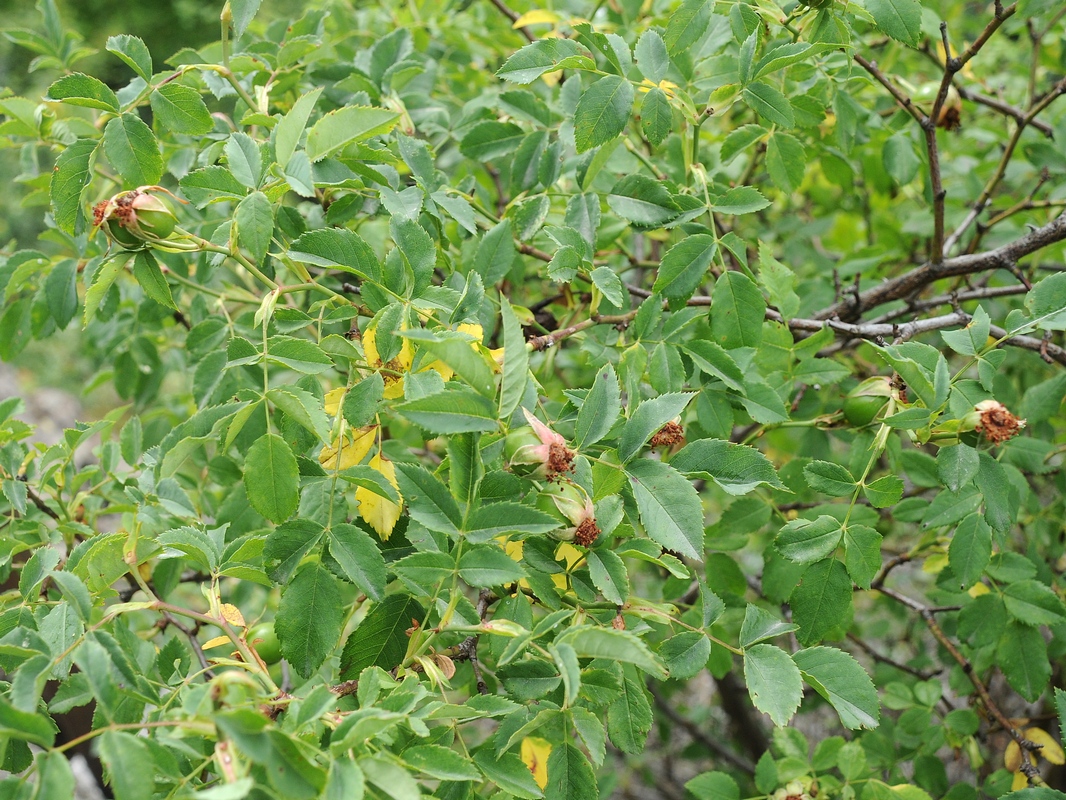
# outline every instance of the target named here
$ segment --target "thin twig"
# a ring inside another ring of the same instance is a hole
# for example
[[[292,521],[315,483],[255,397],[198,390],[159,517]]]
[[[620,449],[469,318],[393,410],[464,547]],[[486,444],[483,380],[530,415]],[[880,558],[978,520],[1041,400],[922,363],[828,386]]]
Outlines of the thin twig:
[[[1027,739],[1014,727],[992,698],[984,683],[975,671],[973,665],[944,632],[937,621],[933,610],[914,600],[893,590],[882,587],[878,590],[886,596],[910,608],[919,614],[934,637],[960,666],[971,682],[987,711],[1024,752],[1038,752],[1042,746]],[[1023,758],[1020,769],[1027,777],[1031,785],[1043,785],[1036,767],[1027,758]]]
[[[683,716],[672,707],[653,682],[649,682],[648,689],[654,699],[656,707],[672,722],[683,729],[697,742],[719,759],[726,761],[736,768],[742,770],[750,775],[754,775],[754,765],[748,759],[732,752],[718,741],[710,737],[694,722]]]
[[[888,665],[894,668],[923,680],[928,680],[943,672],[943,667],[935,670],[920,670],[897,661],[877,651],[870,645],[852,633],[848,633],[847,638],[870,656],[874,661]]]
[[[503,0],[489,0],[495,7],[513,23],[519,19],[520,15],[504,3]],[[517,28],[525,38],[531,43],[536,41],[536,36],[525,26],[521,26]]]

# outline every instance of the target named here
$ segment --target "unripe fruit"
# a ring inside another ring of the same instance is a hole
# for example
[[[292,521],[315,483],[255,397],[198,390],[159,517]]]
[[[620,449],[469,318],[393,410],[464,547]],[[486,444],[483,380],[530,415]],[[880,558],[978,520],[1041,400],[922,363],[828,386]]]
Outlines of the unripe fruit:
[[[868,425],[878,416],[888,403],[892,395],[892,388],[888,379],[883,377],[872,377],[862,382],[851,391],[845,399],[843,405],[843,412],[846,420],[855,427],[862,427]]]
[[[247,632],[247,640],[264,662],[269,665],[277,663],[282,657],[280,642],[275,632],[274,623],[270,622],[264,622],[256,625]]]
[[[94,225],[104,228],[109,237],[121,246],[132,249],[142,246],[146,242],[156,241],[168,238],[175,230],[177,219],[165,201],[152,192],[165,191],[161,187],[147,186],[114,196],[94,207]]]

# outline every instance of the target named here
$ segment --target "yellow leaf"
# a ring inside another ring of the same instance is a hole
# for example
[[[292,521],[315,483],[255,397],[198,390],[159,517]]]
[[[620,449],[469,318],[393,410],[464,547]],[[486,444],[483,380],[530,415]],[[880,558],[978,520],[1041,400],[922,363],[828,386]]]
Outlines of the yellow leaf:
[[[376,531],[382,540],[388,540],[401,514],[401,506],[363,487],[357,487],[355,497],[359,504],[359,512],[362,519]],[[392,462],[383,458],[379,452],[369,461],[369,466],[381,473],[399,493],[399,489],[395,474],[395,467]]]
[[[549,24],[553,25],[559,22],[561,18],[553,12],[548,10],[538,9],[521,14],[513,23],[513,29],[517,29],[524,26],[540,24]]]
[[[1022,761],[1022,756],[1020,748],[1016,742],[1012,740],[1008,744],[1004,756],[1004,765],[1007,770],[1012,772],[1016,772],[1020,769]]]
[[[324,446],[319,455],[320,462],[325,469],[345,469],[359,464],[370,450],[376,440],[377,426],[369,426],[355,430],[354,435],[346,434],[343,439],[343,444],[339,441],[332,445]]]
[[[542,789],[547,785],[547,763],[552,747],[550,743],[540,737],[527,737],[522,740],[521,747],[521,758],[523,762],[530,770],[537,785]]]
[[[325,412],[329,415],[336,416],[340,409],[346,389],[345,387],[339,387],[326,393],[324,400]]]
[[[1027,776],[1023,773],[1019,771],[1014,773],[1011,789],[1012,792],[1021,790],[1027,788],[1029,784]]]
[[[1066,760],[1066,755],[1059,743],[1044,730],[1037,727],[1032,727],[1025,730],[1024,736],[1031,741],[1042,746],[1040,753],[1042,757],[1051,763],[1057,765],[1062,765]]]
[[[974,598],[989,593],[990,590],[986,584],[978,582],[971,587],[968,591],[969,595]]]
[[[202,645],[202,649],[210,649],[221,646],[225,644],[231,644],[231,641],[228,636],[219,636],[211,639]]]
[[[231,625],[243,628],[247,626],[240,610],[236,606],[226,603],[220,604],[220,611],[223,619]]]
[[[376,350],[376,329],[372,328],[364,332],[362,342],[368,365],[374,369],[386,368],[390,372],[381,372],[384,383],[384,399],[395,399],[403,396],[403,383],[402,376],[393,373],[402,373],[410,371],[414,353],[410,340],[404,338],[399,354],[385,365]]]
[[[922,571],[928,574],[939,574],[942,570],[948,566],[948,557],[946,553],[932,555],[925,559],[922,566]]]

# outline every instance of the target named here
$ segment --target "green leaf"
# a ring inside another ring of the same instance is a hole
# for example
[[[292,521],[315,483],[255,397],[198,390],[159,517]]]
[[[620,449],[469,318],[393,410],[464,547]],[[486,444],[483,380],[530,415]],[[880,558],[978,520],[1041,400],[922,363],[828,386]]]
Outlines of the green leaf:
[[[684,0],[680,6],[670,17],[663,38],[670,56],[675,56],[685,51],[702,38],[709,24],[713,7],[711,0]]]
[[[880,714],[878,696],[870,677],[852,656],[838,649],[827,647],[814,647],[794,653],[793,659],[807,682],[834,707],[845,727],[852,730],[878,727]]]
[[[157,184],[163,173],[164,166],[156,139],[150,128],[134,113],[124,113],[108,121],[103,136],[103,149],[108,160],[122,178],[126,188]]]
[[[630,464],[626,469],[642,523],[649,537],[663,547],[697,560],[702,560],[704,547],[704,515],[698,494],[690,482],[670,466],[659,461],[640,459]]]
[[[528,380],[529,351],[526,350],[524,336],[520,325],[509,302],[501,296],[501,311],[503,335],[504,357],[500,389],[499,416],[501,420],[509,419],[517,408],[525,391]]]
[[[498,428],[495,404],[471,389],[461,388],[450,388],[445,391],[401,403],[395,406],[398,412],[426,430],[438,434],[450,434],[479,431],[490,432]]]
[[[116,56],[134,70],[138,76],[149,83],[153,73],[153,62],[149,51],[143,40],[135,36],[122,34],[108,37],[105,46],[106,50]]]
[[[753,703],[757,709],[770,716],[776,726],[785,726],[798,709],[802,699],[802,682],[799,669],[785,651],[772,645],[757,644],[746,648],[744,655],[744,678]]]
[[[82,210],[82,196],[91,179],[98,141],[91,139],[79,139],[65,149],[57,158],[50,182],[50,193],[55,221],[61,230],[73,235],[78,217]]]
[[[820,641],[827,633],[843,621],[851,610],[852,598],[852,585],[844,565],[835,559],[827,558],[808,567],[789,599],[793,612],[793,619],[799,627],[797,634],[800,643],[806,645]]]
[[[795,119],[793,109],[786,96],[774,87],[759,81],[755,81],[743,89],[742,96],[746,104],[766,120],[784,128],[791,128],[795,126]]]
[[[547,800],[571,800],[575,798],[593,798],[598,796],[596,777],[591,765],[583,753],[569,741],[553,747],[547,761],[547,783],[544,790],[544,795]]]
[[[63,752],[56,751],[37,753],[36,758],[36,770],[38,775],[36,800],[48,800],[48,798],[76,797],[76,785],[75,778],[68,759]]]
[[[233,175],[228,169],[219,165],[212,165],[189,173],[179,180],[179,185],[184,196],[195,206],[201,209],[212,203],[243,198],[247,190]]]
[[[302,95],[292,106],[277,124],[274,134],[274,142],[276,159],[279,165],[287,165],[296,149],[306,128],[307,122],[324,87],[319,87]]]
[[[661,89],[657,87],[650,90],[643,98],[640,108],[641,127],[645,137],[652,146],[657,147],[665,140],[672,130],[673,122],[673,111],[666,93]]]
[[[739,800],[740,794],[737,784],[730,776],[721,772],[714,771],[703,773],[685,783],[685,789],[698,800]]]
[[[214,123],[209,111],[199,92],[191,87],[172,82],[164,84],[150,94],[151,106],[156,119],[165,127],[175,134],[197,135],[207,134],[214,129]]]
[[[488,360],[480,350],[475,350],[468,339],[455,337],[433,341],[419,338],[419,342],[422,348],[436,359],[452,369],[456,375],[486,398],[492,400],[496,394],[495,380]],[[417,334],[418,330],[412,330],[410,334]]]
[[[144,291],[154,301],[169,308],[177,310],[177,306],[173,298],[169,284],[163,274],[156,258],[150,251],[138,251],[134,259],[133,274]]]
[[[921,34],[921,5],[919,0],[866,0],[865,6],[879,28],[889,36],[912,47],[918,47]]]
[[[905,487],[903,481],[895,475],[885,475],[864,486],[863,493],[874,508],[888,508],[899,502],[902,497]]]
[[[601,440],[610,430],[616,422],[621,409],[619,383],[613,367],[609,363],[598,370],[591,389],[578,413],[575,431],[575,445],[579,450]]]
[[[1028,626],[1051,625],[1059,625],[1066,621],[1066,607],[1056,593],[1044,583],[1034,579],[1028,579],[1009,584],[1004,591],[1004,600],[1008,613],[1018,622]]]
[[[762,340],[762,326],[766,308],[764,299],[756,286],[747,276],[735,271],[727,271],[717,281],[714,288],[711,321],[712,334],[716,342],[728,350],[740,347],[758,347]]]
[[[154,775],[158,773],[149,747],[145,740],[128,732],[108,730],[99,737],[99,749],[100,757],[110,777],[110,786],[116,800],[150,800],[154,795]]]
[[[478,247],[474,262],[474,268],[483,278],[485,285],[495,285],[507,275],[513,264],[517,253],[514,242],[512,220],[506,217],[485,233]]]
[[[526,136],[526,132],[516,124],[494,121],[484,121],[474,126],[463,138],[460,144],[460,151],[465,157],[480,161],[493,160],[514,152]]]
[[[657,85],[665,76],[670,64],[669,55],[663,38],[656,30],[648,29],[640,36],[635,47],[635,54],[637,62],[643,76]]]
[[[467,541],[476,544],[486,542],[501,535],[518,532],[535,534],[546,533],[560,526],[556,518],[533,507],[510,501],[498,501],[473,507],[463,527]]]
[[[767,145],[766,160],[767,168],[772,180],[783,192],[792,193],[797,191],[804,178],[806,162],[806,153],[801,143],[794,136],[776,131],[770,138]]]
[[[430,530],[452,535],[457,534],[461,524],[462,516],[455,501],[444,484],[422,466],[415,464],[397,463],[397,477],[403,497],[407,501],[410,515]]]
[[[345,420],[354,428],[360,428],[370,424],[374,419],[380,408],[380,404],[383,399],[384,383],[380,373],[374,372],[348,389],[344,397],[341,408],[341,412]]]
[[[627,601],[630,589],[627,570],[621,558],[613,550],[604,547],[590,550],[587,555],[587,560],[593,584],[598,588],[605,599],[620,606]]]
[[[310,678],[334,650],[339,640],[346,612],[336,580],[321,564],[309,562],[301,566],[283,591],[275,624],[275,629],[285,658],[302,678]]]
[[[668,676],[662,661],[647,647],[643,640],[631,633],[610,628],[586,626],[576,626],[568,629],[556,639],[557,643],[564,642],[570,645],[580,658],[601,658],[632,665],[654,677],[662,680]]]
[[[249,449],[245,459],[245,486],[251,506],[266,518],[280,524],[295,512],[299,497],[299,473],[296,459],[286,441],[276,434],[268,433],[259,438]]]
[[[731,355],[718,344],[702,339],[696,339],[689,342],[684,349],[699,369],[711,376],[720,380],[728,387],[738,392],[743,392],[745,376]]]
[[[1034,284],[1033,288],[1026,296],[1025,305],[1034,323],[1039,327],[1045,330],[1061,330],[1066,329],[1066,273],[1056,273]]]
[[[529,84],[545,73],[565,68],[594,69],[596,64],[587,54],[586,50],[574,40],[562,38],[550,38],[537,41],[522,48],[508,58],[496,74],[500,78],[517,84]]]
[[[621,134],[628,121],[634,98],[633,87],[626,78],[618,75],[607,75],[594,82],[581,96],[574,113],[574,135],[577,152],[581,153],[606,143]]]
[[[950,491],[957,492],[975,478],[979,469],[980,463],[977,451],[969,445],[961,444],[940,448],[936,456],[937,466],[937,473],[940,479]]]
[[[94,108],[115,113],[119,112],[119,102],[114,92],[108,86],[98,79],[81,73],[74,73],[64,76],[53,83],[48,90],[48,99],[65,102],[70,105]]]
[[[243,199],[237,207],[235,216],[238,240],[256,262],[260,262],[265,258],[274,230],[274,209],[266,195],[261,192],[254,192]]]
[[[525,577],[526,573],[522,566],[505,553],[498,545],[476,545],[465,549],[459,560],[459,576],[471,586],[482,588],[510,585]]]
[[[314,434],[320,442],[328,442],[331,437],[331,422],[325,412],[321,401],[309,392],[294,386],[287,386],[268,390],[266,395],[267,399],[307,430]]]
[[[51,747],[55,741],[56,728],[48,717],[42,714],[32,713],[17,709],[6,696],[0,695],[0,735],[27,742],[44,747]]]
[[[1048,687],[1051,676],[1051,666],[1048,659],[1048,647],[1038,627],[1013,621],[1007,624],[997,649],[995,660],[1012,688],[1029,702],[1035,702]]]
[[[642,752],[653,721],[653,717],[647,692],[637,672],[631,667],[622,669],[621,694],[608,706],[607,729],[612,743],[620,750],[626,753],[635,754]]]
[[[844,497],[849,496],[854,492],[856,484],[855,479],[845,467],[834,463],[816,460],[810,462],[804,466],[804,476],[809,486],[815,491],[837,497]]]
[[[741,215],[755,212],[769,206],[770,202],[756,188],[749,186],[739,186],[731,189],[719,197],[712,199],[712,207],[721,214]]]
[[[438,745],[426,744],[407,748],[400,754],[405,763],[415,770],[440,780],[461,781],[475,781],[481,779],[481,773],[477,770],[469,759],[464,757],[454,750]]]
[[[373,250],[360,235],[347,229],[327,228],[307,232],[293,242],[288,253],[289,257],[300,262],[342,271],[357,275],[365,280],[381,282],[381,266]]]
[[[690,477],[711,479],[728,493],[735,496],[747,494],[764,484],[776,489],[787,491],[787,487],[780,481],[773,466],[765,456],[755,448],[718,439],[701,439],[688,444],[671,459],[671,466]]]
[[[261,4],[261,0],[229,0],[229,4],[232,12],[232,22],[235,35],[238,38],[242,36],[258,11]]]
[[[967,590],[980,579],[991,558],[992,548],[992,530],[981,514],[974,513],[963,519],[956,529],[949,547],[949,564],[954,574],[960,581],[960,589]]]
[[[910,131],[902,130],[891,136],[885,141],[882,153],[882,161],[885,169],[900,186],[910,183],[915,177],[922,162],[915,150]],[[965,332],[942,333],[946,341],[954,348],[948,337],[959,337],[970,338]]]
[[[797,626],[791,623],[784,622],[768,611],[756,605],[747,604],[740,634],[740,646],[746,648],[754,644],[797,630]]]
[[[266,355],[267,360],[303,374],[319,374],[333,367],[333,361],[322,351],[321,347],[308,340],[279,335],[271,337],[267,342]]]
[[[371,599],[377,601],[384,599],[385,586],[387,581],[385,561],[374,540],[365,532],[356,526],[345,523],[337,523],[329,531],[329,551],[349,579]]]
[[[535,781],[531,772],[519,757],[513,753],[494,754],[492,746],[485,746],[474,754],[473,761],[486,777],[504,791],[516,797],[526,800],[534,800],[545,796]]]
[[[754,77],[759,77],[779,70],[803,60],[812,47],[809,43],[802,42],[790,42],[775,47],[767,52],[754,67]]]
[[[703,282],[707,277],[717,251],[717,242],[713,236],[706,234],[695,234],[684,239],[669,249],[661,259],[653,291],[666,297],[687,300]]]
[[[627,463],[635,457],[653,435],[665,425],[680,415],[695,395],[691,393],[668,393],[642,402],[633,413],[623,428],[619,441],[618,455],[623,463]]]
[[[235,132],[230,135],[224,147],[227,165],[231,173],[243,186],[254,189],[259,185],[262,177],[262,154],[259,143],[250,136],[241,132]]]
[[[615,184],[607,198],[608,205],[618,215],[635,224],[648,227],[656,227],[666,223],[677,216],[679,210],[676,202],[662,183],[640,174],[632,174],[624,177]]]
[[[413,625],[419,625],[424,618],[423,608],[414,598],[401,594],[394,594],[386,597],[383,602],[375,604],[346,642],[340,660],[341,680],[356,679],[365,667],[376,666],[388,671],[399,665],[407,651],[408,639],[406,631]]]
[[[307,135],[306,152],[312,162],[316,162],[341,150],[348,145],[365,141],[374,137],[386,134],[399,122],[399,115],[395,112],[382,108],[358,106],[347,106],[326,114],[312,126]]]
[[[851,524],[844,530],[845,558],[845,565],[852,580],[861,588],[868,589],[881,567],[882,563],[881,553],[882,535],[874,529],[867,526]]]
[[[839,545],[844,532],[839,521],[835,518],[827,515],[823,515],[814,520],[799,518],[789,521],[779,532],[775,541],[776,548],[783,556],[796,563],[806,564],[818,561],[831,555]]]
[[[624,304],[626,296],[622,282],[612,268],[604,266],[594,268],[590,274],[593,283],[602,293],[607,300],[614,305],[620,307]]]
[[[665,641],[659,649],[658,654],[666,663],[671,678],[678,680],[686,680],[696,676],[706,667],[711,653],[711,642],[703,633],[695,631],[684,631]]]

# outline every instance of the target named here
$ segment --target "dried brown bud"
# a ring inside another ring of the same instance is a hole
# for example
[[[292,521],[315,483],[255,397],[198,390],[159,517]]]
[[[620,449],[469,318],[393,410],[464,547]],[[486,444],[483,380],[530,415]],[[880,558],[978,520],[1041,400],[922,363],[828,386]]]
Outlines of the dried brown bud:
[[[675,421],[668,422],[653,435],[649,441],[649,447],[655,447],[664,446],[668,447],[684,442],[684,431],[681,425]]]
[[[979,418],[974,428],[991,442],[998,444],[1013,438],[1025,427],[1026,421],[1015,416],[1001,403],[995,400],[985,400],[974,406]]]
[[[590,547],[597,539],[601,531],[593,517],[586,517],[576,528],[573,542],[584,547]]]

